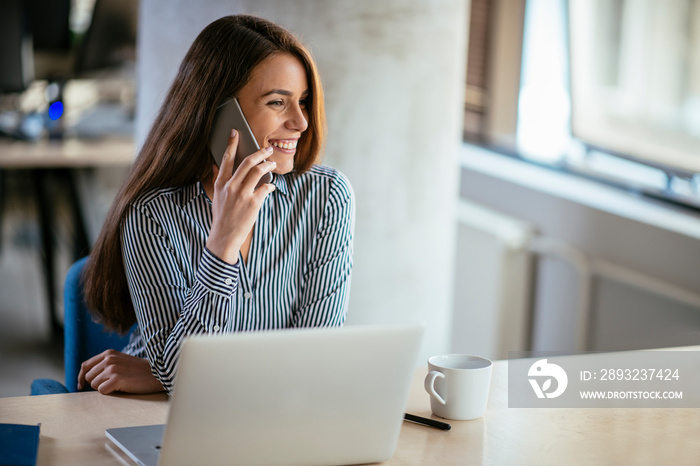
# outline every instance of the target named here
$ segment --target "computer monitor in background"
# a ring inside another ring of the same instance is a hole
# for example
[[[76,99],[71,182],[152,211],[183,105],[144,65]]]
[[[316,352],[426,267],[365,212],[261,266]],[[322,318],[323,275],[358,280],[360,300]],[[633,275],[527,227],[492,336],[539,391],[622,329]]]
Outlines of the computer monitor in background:
[[[74,42],[70,24],[71,8],[71,0],[24,0],[29,15],[33,40],[34,66],[35,79],[53,82],[64,82],[72,77],[73,50]]]
[[[68,79],[71,73],[72,51],[72,37],[69,23],[71,0],[3,0],[0,18],[0,93],[17,93],[26,90],[35,79],[53,80],[58,79]]]
[[[79,76],[98,70],[107,70],[117,68],[129,62],[135,63],[136,43],[138,24],[138,0],[97,0],[94,5],[91,23],[83,39],[77,47],[74,69],[75,74]]]
[[[70,24],[71,0],[25,0],[23,3],[27,5],[32,25],[33,47],[35,51],[52,51],[63,52],[70,51],[72,46]]]
[[[25,0],[4,0],[2,6],[2,14],[0,14],[0,93],[11,93],[22,92],[30,85],[34,78],[34,72],[31,25],[28,11],[25,7]]]
[[[93,71],[116,68],[135,61],[138,9],[138,0],[96,0],[93,7],[90,26],[82,37],[70,28],[71,0],[2,0],[0,16],[0,93],[15,93],[24,91],[35,79],[62,82],[75,77],[81,77]]]
[[[4,114],[0,122],[0,133],[23,139],[36,140],[48,132],[50,138],[62,138],[66,130],[71,132],[86,110],[101,103],[124,104],[129,117],[134,113],[130,98],[134,93],[133,77],[135,66],[139,0],[3,0],[0,9],[0,109]],[[64,91],[73,89],[71,80],[84,80],[78,85],[90,90],[68,103],[64,102]],[[36,97],[45,82],[43,93],[45,100],[40,102]],[[64,104],[71,117],[62,119]],[[34,83],[41,85],[25,93]],[[35,96],[30,99],[22,99],[29,94]],[[96,97],[94,103],[91,96],[93,91]],[[30,119],[33,124],[25,125]]]

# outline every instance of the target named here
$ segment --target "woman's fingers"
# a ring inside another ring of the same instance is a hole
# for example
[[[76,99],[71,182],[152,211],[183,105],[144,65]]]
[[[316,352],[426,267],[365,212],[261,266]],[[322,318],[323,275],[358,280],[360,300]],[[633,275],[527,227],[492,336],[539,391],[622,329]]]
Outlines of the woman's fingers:
[[[233,176],[234,172],[235,156],[238,144],[238,134],[236,130],[232,128],[226,150],[222,158],[218,173],[215,173],[215,183],[224,184]]]
[[[97,365],[104,359],[105,353],[103,352],[83,362],[79,372],[77,385],[78,391],[83,389],[91,383],[92,377],[88,376],[95,366]]]
[[[268,146],[257,151],[245,158],[237,169],[233,178],[242,181],[240,182],[249,186],[252,182],[251,190],[255,187],[263,174],[274,169],[274,167],[265,166],[264,163],[273,151],[272,147]]]
[[[276,164],[268,162],[264,163],[267,158],[273,153],[273,148],[270,146],[260,149],[246,157],[234,171],[235,161],[235,156],[238,144],[238,132],[234,129],[232,129],[228,144],[219,168],[214,170],[214,185],[222,187],[231,180],[237,181],[249,188],[254,189],[257,184],[265,174],[275,169]]]
[[[258,198],[258,202],[261,204],[265,197],[274,191],[275,191],[276,187],[274,184],[270,183],[266,183],[261,186],[257,188],[254,194]]]
[[[245,189],[253,190],[257,193],[258,189],[259,191],[258,185],[263,177],[268,173],[271,173],[276,167],[276,163],[271,161],[263,161],[252,168],[249,172],[245,182]]]
[[[247,171],[258,165],[271,155],[272,155],[273,149],[271,146],[267,146],[251,154],[244,159],[241,164],[239,170],[244,169],[242,170]]]
[[[92,388],[97,389],[105,377],[100,377],[104,372],[108,362],[108,359],[113,358],[116,351],[111,349],[103,352],[86,361],[83,365],[87,365],[87,368],[84,379]]]

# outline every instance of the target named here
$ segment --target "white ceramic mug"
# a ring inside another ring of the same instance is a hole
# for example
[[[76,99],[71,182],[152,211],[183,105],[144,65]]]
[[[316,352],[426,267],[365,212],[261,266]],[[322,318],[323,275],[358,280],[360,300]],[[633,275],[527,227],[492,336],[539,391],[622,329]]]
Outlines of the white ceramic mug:
[[[485,358],[463,354],[448,354],[430,357],[428,361],[429,372],[424,383],[425,389],[430,396],[432,413],[440,417],[455,420],[467,420],[478,419],[484,415],[488,399],[492,367],[492,362]]]

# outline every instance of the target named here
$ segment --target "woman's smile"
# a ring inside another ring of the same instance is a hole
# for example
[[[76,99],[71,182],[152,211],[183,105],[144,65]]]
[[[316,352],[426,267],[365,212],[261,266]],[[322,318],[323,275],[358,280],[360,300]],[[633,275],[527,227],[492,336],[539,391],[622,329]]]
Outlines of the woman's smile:
[[[289,154],[293,155],[296,151],[298,141],[298,137],[294,139],[272,139],[268,140],[269,144],[272,146],[275,151],[281,152],[285,154]]]
[[[309,91],[306,71],[300,60],[291,54],[282,53],[275,55],[259,64],[253,72],[249,81],[238,93],[238,99],[252,131],[261,147],[272,146],[274,151],[267,160],[277,163],[274,173],[283,174],[291,172],[294,168],[294,161],[300,136],[308,127],[308,114],[306,106]]]

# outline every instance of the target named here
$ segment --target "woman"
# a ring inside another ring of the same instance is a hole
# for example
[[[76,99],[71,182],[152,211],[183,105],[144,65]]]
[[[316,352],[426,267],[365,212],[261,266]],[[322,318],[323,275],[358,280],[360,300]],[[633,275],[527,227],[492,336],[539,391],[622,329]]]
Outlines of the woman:
[[[124,332],[138,324],[124,353],[109,350],[85,362],[79,376],[79,387],[90,385],[103,393],[118,391],[139,393],[172,389],[181,344],[186,335],[300,327],[342,325],[345,319],[352,266],[354,199],[350,184],[340,172],[314,164],[324,147],[325,117],[321,82],[312,58],[302,44],[283,28],[260,18],[240,15],[221,18],[205,28],[188,51],[139,155],[107,217],[85,272],[86,304],[106,326]],[[216,107],[236,95],[261,149],[247,157],[234,172],[233,161],[239,134],[233,129],[221,166],[215,166],[208,144]],[[254,188],[267,172],[273,172],[273,182]]]

